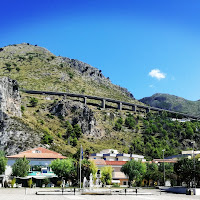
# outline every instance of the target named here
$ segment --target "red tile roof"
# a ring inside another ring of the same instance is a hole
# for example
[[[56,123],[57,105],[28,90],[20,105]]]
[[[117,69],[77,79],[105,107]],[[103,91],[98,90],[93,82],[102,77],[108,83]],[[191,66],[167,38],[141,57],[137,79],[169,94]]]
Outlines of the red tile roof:
[[[39,159],[58,159],[56,158],[63,159],[67,157],[63,156],[60,154],[56,152],[46,149],[42,147],[37,147],[39,148],[36,148],[22,152],[19,152],[21,153],[15,155],[7,156],[7,158],[23,158],[25,156],[26,158]]]
[[[121,165],[121,166],[125,164],[127,161],[105,161],[106,165]]]

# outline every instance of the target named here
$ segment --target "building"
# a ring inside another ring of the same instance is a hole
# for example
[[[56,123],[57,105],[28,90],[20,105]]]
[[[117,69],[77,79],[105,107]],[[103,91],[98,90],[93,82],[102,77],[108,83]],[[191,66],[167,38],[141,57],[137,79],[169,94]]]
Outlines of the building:
[[[90,154],[89,159],[103,159],[107,161],[129,161],[133,159],[139,161],[145,162],[147,160],[143,157],[145,156],[135,154],[131,154],[119,153],[118,150],[110,149],[106,149],[104,150],[100,151],[102,152]]]
[[[107,166],[111,166],[113,168],[112,179],[112,183],[115,183],[121,185],[126,185],[124,186],[128,185],[128,178],[124,173],[120,171],[122,166],[128,161],[107,161],[103,159],[95,159],[93,160],[98,168],[97,174],[97,178],[100,178],[101,176],[101,168]]]
[[[89,159],[93,160],[97,166],[98,168],[97,177],[100,178],[101,174],[101,168],[105,166],[111,166],[113,169],[112,179],[112,183],[116,183],[120,185],[121,186],[128,186],[128,177],[122,172],[121,171],[122,166],[128,161],[129,161],[133,159],[137,161],[147,162],[146,161],[146,159],[141,155],[131,154],[119,153],[118,150],[110,149],[105,149],[98,153],[96,153],[90,154]]]
[[[15,162],[17,159],[21,158],[26,157],[27,160],[29,160],[29,164],[31,167],[29,173],[27,177],[17,177],[23,179],[28,179],[32,178],[37,180],[41,180],[47,178],[53,178],[57,177],[52,171],[49,166],[50,162],[58,158],[59,159],[65,159],[66,157],[58,153],[47,149],[42,147],[38,147],[27,151],[21,152],[19,154],[7,156],[8,160],[5,172],[4,174],[0,176],[0,183],[4,184],[4,183],[7,179],[7,182],[12,174],[12,166]],[[40,185],[41,181],[34,181]]]
[[[170,156],[163,159],[154,159],[153,162],[158,163],[163,162],[174,163],[178,161],[176,160],[183,158],[187,158],[191,159],[192,157],[197,155],[200,154],[200,151],[197,151],[189,150],[187,151],[182,151],[181,154],[175,155]]]

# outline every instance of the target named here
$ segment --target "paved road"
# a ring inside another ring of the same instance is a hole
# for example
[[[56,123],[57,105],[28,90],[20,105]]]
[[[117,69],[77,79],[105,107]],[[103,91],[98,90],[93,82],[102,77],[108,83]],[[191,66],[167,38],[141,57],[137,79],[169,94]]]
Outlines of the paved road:
[[[81,195],[52,195],[35,195],[35,192],[39,190],[41,191],[41,189],[26,189],[22,188],[20,189],[0,189],[0,200],[193,200],[200,199],[200,196],[192,196],[181,194],[162,193],[160,194],[159,190],[153,189],[148,189],[141,190],[137,196],[135,194],[133,195]],[[25,193],[26,190],[26,195]]]

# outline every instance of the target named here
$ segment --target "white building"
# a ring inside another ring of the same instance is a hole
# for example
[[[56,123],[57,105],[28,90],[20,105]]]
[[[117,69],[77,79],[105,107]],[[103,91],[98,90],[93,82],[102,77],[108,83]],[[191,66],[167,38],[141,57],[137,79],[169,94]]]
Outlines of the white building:
[[[50,162],[58,158],[61,159],[65,159],[66,157],[56,152],[46,149],[42,147],[38,147],[27,151],[21,152],[19,154],[7,156],[8,161],[7,164],[5,172],[3,175],[0,175],[0,183],[4,184],[5,181],[8,181],[9,178],[12,174],[12,165],[15,163],[16,159],[26,157],[27,160],[29,160],[29,164],[31,167],[31,168],[27,177],[26,176],[27,179],[31,178],[40,179],[55,177],[55,175],[51,170],[49,166]],[[32,171],[34,170],[34,166],[41,166],[41,171]]]
[[[147,160],[143,157],[145,156],[135,154],[131,154],[119,153],[118,150],[110,149],[106,149],[104,150],[103,150],[98,153],[96,153],[90,154],[89,158],[92,159],[103,159],[107,161],[129,161],[133,159],[139,161],[145,162]]]

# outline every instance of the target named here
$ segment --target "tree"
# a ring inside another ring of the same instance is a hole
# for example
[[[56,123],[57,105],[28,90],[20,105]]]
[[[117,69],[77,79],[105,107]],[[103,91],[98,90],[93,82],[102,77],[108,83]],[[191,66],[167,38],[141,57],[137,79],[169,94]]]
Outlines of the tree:
[[[66,132],[66,137],[69,138],[71,136],[73,139],[75,135],[73,127],[70,123],[71,122],[67,121],[65,122]]]
[[[91,164],[90,165],[91,172],[93,176],[93,178],[96,174],[98,170],[98,168],[93,160],[89,160]]]
[[[167,180],[171,180],[171,184],[173,181],[173,185],[174,183],[177,178],[175,173],[174,172],[174,163],[163,163],[161,164],[160,164],[158,168],[160,169],[158,169],[161,173],[160,178],[160,182],[163,182],[163,178],[164,166],[165,164],[165,179]]]
[[[74,125],[74,130],[73,128],[76,138],[80,138],[82,135],[82,131],[79,125],[77,124]]]
[[[42,138],[42,143],[47,144],[51,144],[53,141],[53,137],[50,133],[48,128],[46,129],[44,129],[44,134]]]
[[[110,166],[104,166],[106,167],[102,167],[101,170],[101,180],[103,184],[107,184],[110,185],[112,180],[112,176],[113,168]]]
[[[71,158],[67,159],[61,159],[63,160],[59,159],[53,160],[50,165],[50,166],[55,174],[60,178],[64,177],[67,181],[69,179],[73,180],[75,177],[76,173],[74,160]]]
[[[138,186],[142,180],[142,179],[146,172],[146,165],[140,161],[130,160],[132,161],[129,161],[125,164],[122,166],[121,171],[122,172],[126,175],[128,176],[129,180],[129,187],[132,183],[134,179],[136,183]]]
[[[85,159],[84,158],[81,162],[82,177],[82,181],[85,176],[88,180],[90,176],[91,171],[92,172],[90,168],[91,163],[90,162],[89,160]]]
[[[93,177],[95,176],[98,169],[96,166],[95,162],[91,160],[84,159],[81,161],[82,177],[82,181],[85,176],[88,180],[90,176],[90,173],[92,173]]]
[[[193,139],[194,133],[194,132],[191,126],[188,125],[186,128],[186,132],[187,138],[191,139],[192,137]]]
[[[38,99],[34,97],[31,97],[30,102],[29,102],[32,107],[33,107],[37,106],[38,102]]]
[[[194,163],[193,159],[184,158],[179,160],[178,161],[178,162],[174,164],[174,170],[176,173],[180,182],[186,182],[186,183],[189,188],[190,184],[190,181],[191,183],[194,178]]]
[[[117,123],[122,125],[123,123],[123,119],[120,117],[117,121]]]
[[[120,131],[122,129],[122,125],[120,123],[116,122],[115,121],[115,125],[113,129],[117,131]]]
[[[22,158],[20,158],[16,160],[12,167],[12,170],[13,176],[22,177],[23,177],[27,176],[30,168],[29,162],[26,158],[25,156]]]
[[[148,181],[147,185],[149,186],[149,181],[152,180],[153,182],[154,184],[154,182],[159,180],[159,176],[158,165],[154,163],[148,163],[147,161],[146,166],[146,172],[144,176],[144,178]]]
[[[130,113],[125,120],[125,124],[129,129],[133,129],[135,127],[136,123],[135,119],[134,118]]]
[[[4,173],[6,168],[7,162],[7,157],[6,159],[3,151],[0,151],[0,175]]]

